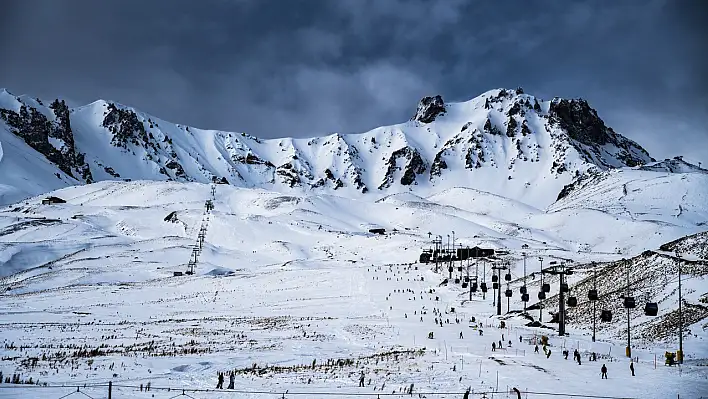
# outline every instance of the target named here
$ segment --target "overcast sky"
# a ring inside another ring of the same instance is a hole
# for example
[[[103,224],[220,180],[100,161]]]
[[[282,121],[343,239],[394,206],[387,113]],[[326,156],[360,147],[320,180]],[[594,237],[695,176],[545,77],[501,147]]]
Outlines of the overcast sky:
[[[66,0],[4,0],[0,17],[0,87],[7,87],[11,92],[49,98],[62,97],[78,105],[102,98],[127,104],[166,120],[206,128],[248,132],[261,137],[310,136],[336,132],[362,132],[378,126],[399,123],[411,117],[421,96],[439,94],[447,101],[464,101],[492,88],[522,86],[526,92],[546,99],[556,96],[586,98],[608,124],[646,147],[656,159],[685,153],[687,160],[708,162],[708,0],[604,0],[581,1],[555,0],[435,1],[409,0],[121,0],[112,1]]]

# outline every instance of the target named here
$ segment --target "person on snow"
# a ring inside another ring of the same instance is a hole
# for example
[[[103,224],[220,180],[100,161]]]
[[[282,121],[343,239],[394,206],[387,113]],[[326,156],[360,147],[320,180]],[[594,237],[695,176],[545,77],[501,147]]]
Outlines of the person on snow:
[[[479,335],[482,336],[483,336],[483,331],[481,328],[479,331]]]
[[[549,349],[546,355],[547,359],[549,358],[551,354],[551,350]]]
[[[502,349],[502,342],[500,339],[498,347],[500,349]]]
[[[539,353],[539,347],[536,343],[534,350],[534,353]]]
[[[602,375],[601,379],[607,379],[607,368],[605,364],[603,364],[601,368],[601,375]]]
[[[463,339],[463,332],[460,332],[459,337],[461,339]]]
[[[362,371],[360,375],[359,383],[359,387],[364,387],[364,385],[365,375],[363,371]]]
[[[522,343],[523,341],[523,340],[522,336],[519,336],[519,342]]]
[[[235,379],[235,375],[233,371],[231,371],[229,377],[229,384],[227,388],[228,389],[234,389]]]
[[[504,338],[504,334],[501,334],[501,339],[503,342]]]
[[[218,374],[218,382],[216,388],[217,389],[223,389],[224,376],[220,371]]]
[[[496,343],[493,342],[492,345],[492,351],[495,351],[496,349]]]
[[[630,361],[630,366],[629,366],[631,373],[632,376],[635,376],[634,366],[633,361]]]
[[[569,353],[569,352],[566,348],[565,351],[564,349],[562,353],[563,355],[565,360],[567,360]]]

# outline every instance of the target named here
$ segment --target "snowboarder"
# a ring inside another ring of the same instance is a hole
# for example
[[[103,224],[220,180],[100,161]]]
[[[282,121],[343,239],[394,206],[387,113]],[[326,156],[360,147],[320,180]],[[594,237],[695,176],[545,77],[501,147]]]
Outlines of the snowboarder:
[[[216,388],[219,389],[223,389],[224,376],[220,371],[218,374],[218,382]]]
[[[631,373],[632,376],[635,376],[634,366],[633,361],[630,361],[630,366],[629,366]]]
[[[601,379],[607,379],[607,368],[605,364],[603,364],[601,368],[601,375],[602,375]]]
[[[229,377],[229,384],[227,388],[228,389],[234,389],[235,379],[235,375],[233,371],[231,371]]]
[[[495,351],[496,349],[496,343],[493,342],[492,345],[492,351]]]
[[[482,336],[483,336],[483,331],[481,328],[479,331],[479,335]]]
[[[359,387],[364,387],[364,385],[365,375],[363,371],[362,371],[360,375],[359,383]]]

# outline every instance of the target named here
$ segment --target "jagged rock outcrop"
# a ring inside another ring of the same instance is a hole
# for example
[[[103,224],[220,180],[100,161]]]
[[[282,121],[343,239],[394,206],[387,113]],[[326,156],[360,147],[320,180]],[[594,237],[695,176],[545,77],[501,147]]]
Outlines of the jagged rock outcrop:
[[[51,120],[44,114],[33,107],[22,102],[18,113],[12,110],[0,108],[0,116],[12,130],[14,134],[21,138],[31,147],[42,154],[62,171],[71,176],[89,183],[93,182],[90,168],[86,165],[84,155],[75,149],[74,139],[69,116],[69,110],[64,101],[54,100],[49,107],[55,115],[55,120]]]
[[[403,169],[403,174],[400,180],[400,184],[405,186],[414,184],[416,176],[422,174],[426,171],[427,166],[417,149],[407,146],[393,152],[388,161],[387,162],[387,170],[383,182],[378,188],[381,190],[390,187],[394,180],[395,173],[399,168],[397,164],[399,158],[403,158],[407,161]]]
[[[602,146],[612,144],[621,150],[614,156],[625,165],[632,166],[643,164],[654,159],[649,156],[645,149],[635,142],[617,134],[612,129],[607,127],[598,116],[596,111],[583,99],[572,100],[560,99],[554,99],[550,104],[549,114],[551,123],[563,129],[569,137],[579,143],[584,145],[601,158]],[[579,150],[584,153],[584,148]]]
[[[433,97],[427,96],[421,99],[418,105],[416,113],[412,119],[423,123],[430,123],[435,120],[438,115],[445,113],[446,109],[442,98],[439,94]]]

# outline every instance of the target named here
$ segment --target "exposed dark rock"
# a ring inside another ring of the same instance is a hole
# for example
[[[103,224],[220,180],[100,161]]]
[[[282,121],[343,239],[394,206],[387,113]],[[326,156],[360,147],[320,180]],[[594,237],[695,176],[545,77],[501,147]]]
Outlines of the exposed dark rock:
[[[404,147],[393,152],[387,163],[388,167],[384,180],[378,188],[380,189],[388,188],[393,182],[394,175],[397,169],[398,171],[397,162],[398,158],[404,158],[408,160],[404,168],[404,172],[400,182],[403,185],[410,185],[414,183],[416,175],[424,173],[427,168],[427,166],[420,154],[416,149],[409,147]]]
[[[512,117],[509,117],[506,134],[509,137],[514,137],[515,135],[516,129],[518,125],[516,120]]]
[[[471,122],[466,122],[465,125],[462,126],[461,131],[462,132],[463,132],[469,128],[473,123]]]
[[[105,172],[114,177],[119,178],[120,178],[120,175],[114,171],[114,169],[110,167],[104,167]]]
[[[213,176],[212,178],[212,182],[216,184],[229,184],[228,180],[224,177],[218,178],[217,176]]]
[[[439,95],[433,97],[427,96],[421,99],[418,105],[416,113],[412,119],[423,123],[429,123],[435,120],[438,115],[445,113],[446,110],[445,105],[441,96]]]
[[[186,174],[181,164],[180,164],[174,160],[170,160],[165,166],[166,168],[174,170],[175,174],[175,177],[180,178],[185,178]]]
[[[483,128],[485,133],[486,133],[494,135],[501,135],[501,132],[496,126],[492,124],[491,120],[488,117]]]
[[[430,175],[433,176],[441,176],[441,169],[446,169],[449,167],[443,157],[445,150],[443,149],[442,151],[438,152],[431,166]]]
[[[177,211],[173,211],[167,215],[164,219],[164,221],[168,222],[175,223],[178,221],[177,215]]]
[[[539,103],[538,103],[537,99],[534,99],[534,103],[533,107],[534,111],[539,112],[541,112],[541,108]]]
[[[114,146],[127,148],[128,143],[147,148],[148,145],[152,144],[149,140],[145,128],[133,110],[117,108],[114,103],[108,103],[108,112],[103,121],[102,126],[108,128],[113,135],[111,142]]]
[[[525,120],[524,118],[521,129],[522,135],[525,136],[531,134],[531,132],[527,124],[526,118]]]

